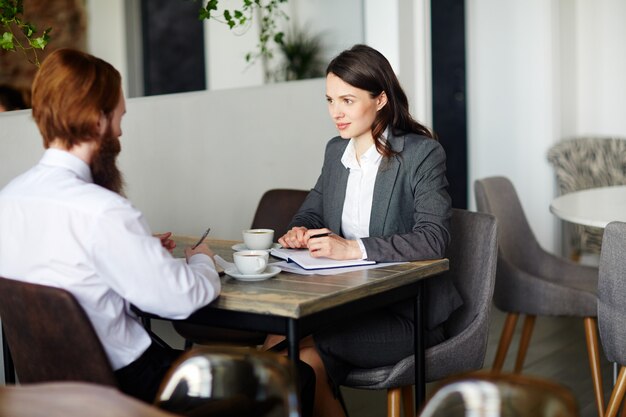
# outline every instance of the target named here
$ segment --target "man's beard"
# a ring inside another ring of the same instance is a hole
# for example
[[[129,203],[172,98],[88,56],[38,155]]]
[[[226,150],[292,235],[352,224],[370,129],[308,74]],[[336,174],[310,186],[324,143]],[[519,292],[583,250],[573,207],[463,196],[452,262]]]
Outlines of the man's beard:
[[[110,127],[105,133],[100,142],[100,146],[94,155],[90,166],[94,183],[121,195],[124,195],[124,183],[123,176],[116,163],[117,156],[121,150],[121,145],[119,139],[113,136]]]

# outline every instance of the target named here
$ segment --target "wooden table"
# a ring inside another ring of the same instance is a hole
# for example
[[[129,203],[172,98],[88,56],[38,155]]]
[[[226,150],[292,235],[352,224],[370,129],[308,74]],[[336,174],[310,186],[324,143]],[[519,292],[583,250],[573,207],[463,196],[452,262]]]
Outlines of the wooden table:
[[[611,221],[621,221],[626,222],[626,186],[613,186],[605,187],[593,188],[565,194],[554,199],[550,206],[550,211],[558,217],[564,220],[581,225],[603,228]]]
[[[416,403],[419,408],[425,399],[425,368],[424,361],[425,343],[421,294],[423,279],[448,271],[448,259],[408,263],[358,271],[342,272],[340,267],[335,275],[301,275],[282,272],[269,280],[257,282],[240,282],[228,276],[222,277],[222,292],[214,302],[191,315],[185,322],[287,335],[289,356],[295,359],[299,357],[298,345],[301,336],[308,335],[324,324],[407,299],[415,299],[415,359]],[[209,240],[208,244],[218,254],[228,261],[232,261],[232,246],[236,241]],[[174,238],[178,245],[173,255],[182,256],[183,247],[194,244],[197,237],[178,237]]]
[[[169,413],[130,397],[113,388],[94,384],[71,382],[47,383],[0,387],[0,417],[80,417],[84,416],[95,417],[174,417],[177,415]]]

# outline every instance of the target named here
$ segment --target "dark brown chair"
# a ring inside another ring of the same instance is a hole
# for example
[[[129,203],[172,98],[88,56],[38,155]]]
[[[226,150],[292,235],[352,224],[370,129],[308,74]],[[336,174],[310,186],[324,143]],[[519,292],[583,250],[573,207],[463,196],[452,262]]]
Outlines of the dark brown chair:
[[[251,228],[266,228],[275,230],[274,236],[276,240],[287,232],[289,224],[296,213],[303,203],[309,192],[304,190],[284,189],[273,189],[264,193],[260,200],[252,223]]]
[[[117,383],[109,361],[89,319],[72,294],[62,289],[13,280],[0,277],[0,316],[19,380],[21,384],[55,381],[81,381],[116,387]]]
[[[266,228],[275,230],[275,240],[287,232],[289,224],[309,193],[305,190],[283,189],[273,189],[264,193],[260,200],[255,213],[251,228]],[[177,332],[186,339],[186,348],[190,347],[193,343],[200,344],[257,345],[263,343],[265,337],[265,333],[238,330],[198,325],[181,322],[174,322],[174,327]]]

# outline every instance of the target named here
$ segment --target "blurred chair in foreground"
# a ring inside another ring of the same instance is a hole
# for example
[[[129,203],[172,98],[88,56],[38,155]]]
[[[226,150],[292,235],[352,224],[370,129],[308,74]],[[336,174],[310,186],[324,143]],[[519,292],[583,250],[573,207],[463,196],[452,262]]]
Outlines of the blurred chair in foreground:
[[[262,352],[251,349],[244,350],[238,349],[199,347],[187,351],[172,367],[166,376],[156,397],[155,404],[162,409],[187,416],[228,417],[296,417],[300,416],[294,365],[287,357],[269,352]]]
[[[0,317],[20,383],[31,383],[55,381],[82,381],[117,387],[117,383],[109,361],[90,321],[72,294],[62,289],[8,279],[0,277]]]
[[[598,414],[603,415],[604,405],[596,319],[597,311],[597,295],[598,272],[597,268],[580,265],[566,259],[555,256],[542,249],[531,230],[514,187],[508,179],[503,177],[492,177],[475,181],[475,193],[478,210],[494,215],[498,219],[499,235],[498,264],[494,296],[495,306],[507,314],[493,366],[494,371],[501,371],[512,337],[519,314],[526,314],[514,370],[515,374],[521,372],[533,330],[536,316],[565,316],[582,318],[584,323],[589,361]]]
[[[618,185],[626,185],[626,138],[604,138],[580,137],[561,141],[550,148],[547,157],[549,162],[555,170],[559,194],[565,194],[585,189]],[[588,253],[599,254],[602,241],[602,229],[598,228],[567,223],[564,226],[568,243],[573,252],[572,259],[578,259],[582,253]]]
[[[420,417],[578,417],[579,415],[575,398],[569,390],[562,386],[548,380],[514,374],[475,373],[452,379],[447,382],[438,389],[427,403]]]
[[[273,229],[275,239],[284,235],[290,222],[308,194],[306,190],[280,189],[273,189],[265,192],[258,204],[254,217],[251,228],[264,228]],[[263,343],[266,337],[266,333],[199,325],[181,322],[174,322],[174,327],[177,332],[186,339],[185,347],[189,348],[194,344],[200,344],[259,345]]]
[[[446,255],[450,261],[449,272],[464,301],[463,305],[455,311],[445,324],[445,329],[449,339],[426,350],[426,381],[435,381],[457,373],[480,369],[483,365],[487,344],[490,309],[494,286],[497,252],[497,232],[496,221],[493,216],[456,209],[452,209],[451,230],[452,239]],[[410,356],[391,366],[373,369],[356,369],[349,374],[344,385],[354,388],[375,390],[387,388],[388,410],[388,417],[400,417],[400,403],[403,401],[406,416],[415,415],[413,404],[412,386],[414,382],[414,357]]]
[[[626,223],[620,222],[613,222],[608,224],[604,232],[599,271],[598,294],[598,323],[602,344],[605,354],[609,360],[621,365],[618,378],[612,392],[605,416],[610,417],[615,416],[623,400],[626,389]]]

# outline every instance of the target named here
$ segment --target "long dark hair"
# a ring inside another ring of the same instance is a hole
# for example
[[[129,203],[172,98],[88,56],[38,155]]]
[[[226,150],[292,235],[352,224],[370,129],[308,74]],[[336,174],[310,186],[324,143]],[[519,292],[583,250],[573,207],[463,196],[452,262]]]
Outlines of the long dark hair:
[[[326,75],[332,73],[345,82],[357,88],[368,91],[372,98],[378,97],[384,91],[387,97],[387,103],[377,114],[372,126],[372,134],[375,140],[375,145],[379,153],[388,158],[394,154],[388,142],[376,140],[383,135],[384,130],[388,127],[394,135],[405,133],[414,133],[431,138],[435,138],[428,128],[414,120],[409,111],[408,99],[401,86],[388,60],[378,51],[366,45],[358,44],[349,49],[342,52],[330,62],[326,70]]]

